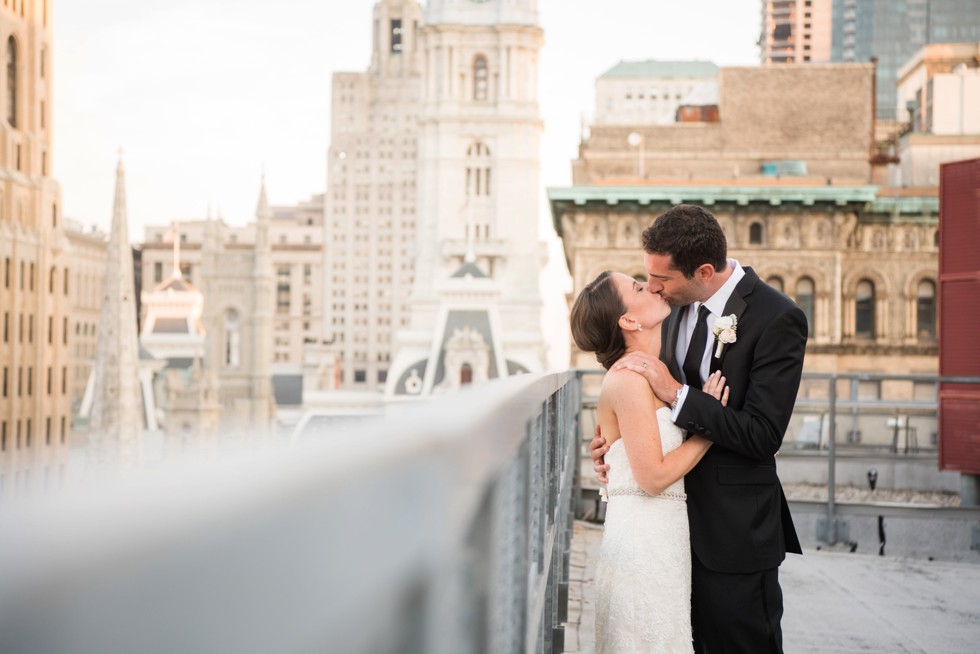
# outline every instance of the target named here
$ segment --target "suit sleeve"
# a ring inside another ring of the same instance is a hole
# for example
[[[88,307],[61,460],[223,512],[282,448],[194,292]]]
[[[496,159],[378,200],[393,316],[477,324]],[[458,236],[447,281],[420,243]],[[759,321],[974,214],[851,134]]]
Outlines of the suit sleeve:
[[[791,417],[800,383],[807,336],[807,322],[804,313],[794,305],[774,317],[757,340],[750,364],[744,402],[740,408],[724,407],[714,398],[699,390],[689,389],[686,400],[677,417],[676,424],[702,436],[723,447],[755,460],[769,460],[780,447]]]

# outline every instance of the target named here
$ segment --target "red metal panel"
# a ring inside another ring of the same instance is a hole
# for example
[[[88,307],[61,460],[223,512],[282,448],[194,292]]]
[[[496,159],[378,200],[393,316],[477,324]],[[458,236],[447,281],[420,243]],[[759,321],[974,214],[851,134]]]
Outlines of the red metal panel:
[[[945,376],[980,376],[980,158],[942,165],[940,180],[939,314],[939,373]],[[941,469],[980,475],[980,385],[941,384],[939,396],[939,464]]]

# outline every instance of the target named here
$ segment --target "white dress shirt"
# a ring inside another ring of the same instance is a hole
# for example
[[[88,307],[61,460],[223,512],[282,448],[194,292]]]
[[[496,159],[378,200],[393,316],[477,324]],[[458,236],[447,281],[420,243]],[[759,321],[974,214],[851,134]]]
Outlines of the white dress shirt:
[[[746,274],[737,260],[729,259],[727,264],[732,267],[732,274],[722,287],[703,303],[709,310],[706,321],[709,336],[702,358],[700,369],[701,383],[705,383],[710,371],[711,357],[715,348],[714,339],[711,335],[715,320],[722,316],[726,305],[737,285]],[[675,357],[678,362],[683,362],[697,322],[697,316],[702,303],[694,302],[689,307],[679,329],[675,353]],[[688,380],[683,378],[684,385],[679,394],[677,403],[672,413],[672,420],[676,422],[689,390]],[[680,375],[684,377],[683,368]]]

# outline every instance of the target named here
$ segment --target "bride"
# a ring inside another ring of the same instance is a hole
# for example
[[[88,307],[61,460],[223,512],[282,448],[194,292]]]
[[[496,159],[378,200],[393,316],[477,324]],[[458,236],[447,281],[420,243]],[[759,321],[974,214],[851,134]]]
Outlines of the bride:
[[[647,284],[621,273],[604,272],[582,290],[570,313],[572,337],[581,350],[595,353],[600,364],[608,371],[603,380],[598,401],[598,423],[609,448],[604,461],[610,465],[604,533],[596,571],[596,654],[684,653],[693,651],[691,620],[691,560],[689,530],[683,477],[699,462],[712,443],[696,435],[684,440],[684,432],[671,422],[671,408],[656,397],[645,377],[627,369],[609,370],[624,354],[638,351],[658,357],[661,345],[661,324],[672,311],[663,297],[648,290]],[[715,372],[702,389],[726,405],[728,394],[724,377]]]

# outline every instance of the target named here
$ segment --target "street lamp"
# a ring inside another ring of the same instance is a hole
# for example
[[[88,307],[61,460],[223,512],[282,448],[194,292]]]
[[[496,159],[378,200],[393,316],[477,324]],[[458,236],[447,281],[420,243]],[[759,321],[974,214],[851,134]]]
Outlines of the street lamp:
[[[638,175],[641,179],[645,177],[644,150],[644,138],[639,132],[632,132],[627,136],[627,141],[630,146],[638,149]]]

